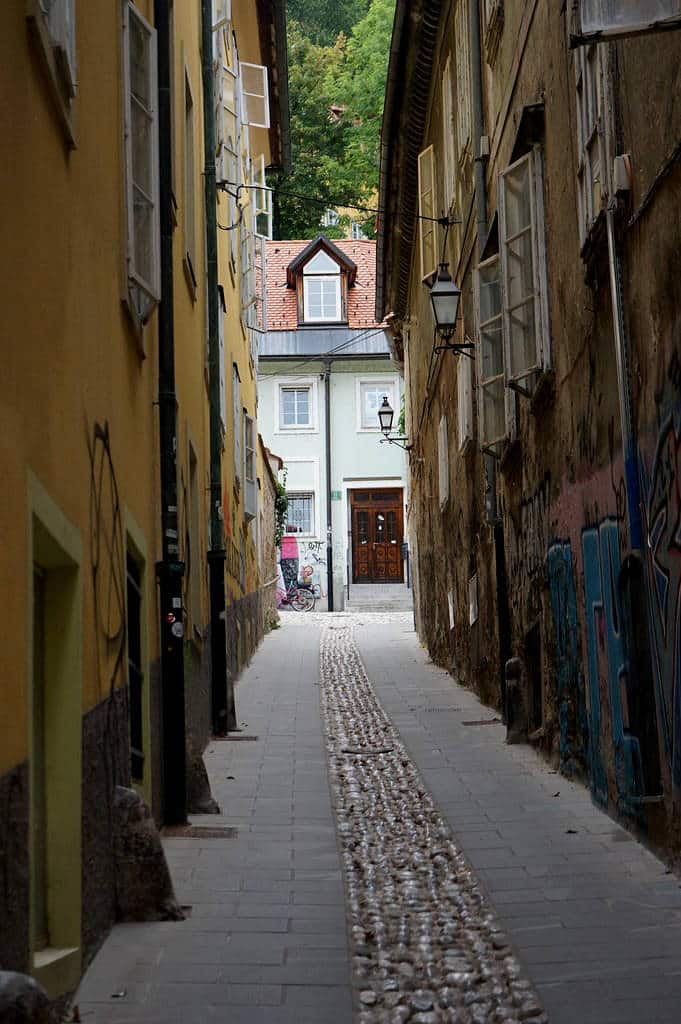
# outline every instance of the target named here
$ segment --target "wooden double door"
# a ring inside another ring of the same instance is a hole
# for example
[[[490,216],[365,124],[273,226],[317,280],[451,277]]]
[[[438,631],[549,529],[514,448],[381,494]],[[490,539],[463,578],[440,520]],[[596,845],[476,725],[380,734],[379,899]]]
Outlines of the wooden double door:
[[[391,489],[350,491],[352,531],[352,565],[353,583],[398,583],[403,581],[403,564],[401,550],[403,535],[403,491],[397,488]]]

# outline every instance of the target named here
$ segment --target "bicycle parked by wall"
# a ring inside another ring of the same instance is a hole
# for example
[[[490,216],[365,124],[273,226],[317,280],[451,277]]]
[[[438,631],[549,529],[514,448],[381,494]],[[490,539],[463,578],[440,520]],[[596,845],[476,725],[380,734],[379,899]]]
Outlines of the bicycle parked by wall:
[[[286,588],[286,594],[282,601],[282,605],[289,605],[296,611],[310,611],[314,609],[316,600],[314,592],[311,585],[306,583],[299,583],[294,580],[289,583]]]

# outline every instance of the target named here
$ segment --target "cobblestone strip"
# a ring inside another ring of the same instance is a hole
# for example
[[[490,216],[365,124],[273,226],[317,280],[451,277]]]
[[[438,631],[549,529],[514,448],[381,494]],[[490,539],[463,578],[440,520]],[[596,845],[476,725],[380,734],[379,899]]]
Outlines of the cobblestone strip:
[[[396,731],[380,705],[363,667],[351,626],[336,619],[337,625],[327,624],[321,634],[321,706],[325,726],[330,776],[347,890],[353,973],[360,1024],[456,1022],[460,1024],[505,1024],[523,1021],[539,1024],[548,1021],[537,998],[485,902],[475,878],[452,839],[448,825],[437,810]]]

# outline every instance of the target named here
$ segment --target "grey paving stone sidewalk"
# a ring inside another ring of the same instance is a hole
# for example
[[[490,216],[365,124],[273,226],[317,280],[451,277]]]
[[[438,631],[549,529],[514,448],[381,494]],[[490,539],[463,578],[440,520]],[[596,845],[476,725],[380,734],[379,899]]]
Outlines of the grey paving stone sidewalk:
[[[211,743],[206,758],[214,795],[224,812],[219,816],[192,816],[191,823],[206,827],[236,826],[234,838],[172,838],[164,841],[179,901],[192,907],[190,916],[181,923],[129,924],[116,926],[83,980],[77,999],[83,1024],[138,1024],[230,1022],[238,1024],[350,1024],[352,1012],[343,884],[330,800],[319,710],[319,626],[311,621],[303,628],[281,629],[267,637],[237,688],[237,709],[245,734],[259,739]]]
[[[668,873],[661,862],[592,804],[587,790],[555,773],[526,746],[506,747],[502,724],[478,724],[497,717],[468,691],[454,683],[449,675],[431,664],[408,624],[359,624],[354,631],[365,667],[385,708],[453,830],[457,842],[480,879],[499,918],[534,983],[553,1024],[654,1024],[681,1020],[681,889],[677,876]]]

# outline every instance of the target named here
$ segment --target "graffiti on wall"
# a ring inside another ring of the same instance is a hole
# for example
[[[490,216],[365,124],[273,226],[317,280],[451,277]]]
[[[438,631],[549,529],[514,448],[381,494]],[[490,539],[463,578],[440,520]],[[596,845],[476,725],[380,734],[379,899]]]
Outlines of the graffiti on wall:
[[[652,661],[662,742],[674,789],[681,788],[681,481],[681,412],[669,414],[660,429],[649,478],[644,473],[643,486],[647,547],[646,551],[650,597],[648,602]]]
[[[594,766],[590,764],[589,727],[586,703],[585,683],[580,661],[578,644],[577,603],[574,578],[571,543],[557,541],[548,550],[548,573],[556,642],[558,719],[559,723],[559,751],[561,771],[570,777],[588,765],[594,778],[598,771],[599,787],[603,788],[605,784],[602,762]]]
[[[510,516],[510,527],[508,539],[508,560],[509,576],[513,585],[511,590],[518,598],[525,593],[528,586],[534,577],[543,569],[550,538],[550,506],[551,476],[547,473],[534,492],[521,501],[518,517]]]
[[[637,816],[637,799],[644,795],[640,745],[636,736],[631,733],[628,708],[629,668],[625,644],[625,623],[620,592],[620,571],[619,520],[608,517],[599,526],[586,528],[582,534],[586,638],[588,669],[592,787],[595,799],[603,805],[607,803],[603,748],[606,723],[601,700],[608,706],[618,810],[627,816]]]
[[[299,539],[294,535],[287,534],[282,537],[280,553],[280,564],[284,582],[287,587],[299,581],[313,584],[319,586],[321,595],[325,597],[326,591],[324,585],[326,569],[326,548],[322,541]]]

